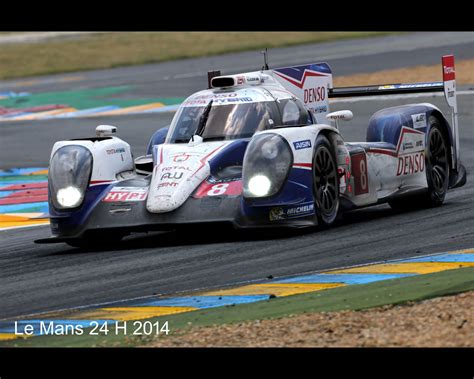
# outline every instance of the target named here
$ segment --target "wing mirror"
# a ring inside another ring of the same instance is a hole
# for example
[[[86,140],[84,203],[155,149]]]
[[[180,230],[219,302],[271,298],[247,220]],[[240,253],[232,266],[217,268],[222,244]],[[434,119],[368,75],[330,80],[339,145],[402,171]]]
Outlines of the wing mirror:
[[[337,129],[338,127],[338,121],[341,120],[345,121],[349,121],[353,119],[353,113],[349,110],[340,110],[342,111],[338,111],[327,114],[326,117],[327,119],[335,122],[336,126]]]

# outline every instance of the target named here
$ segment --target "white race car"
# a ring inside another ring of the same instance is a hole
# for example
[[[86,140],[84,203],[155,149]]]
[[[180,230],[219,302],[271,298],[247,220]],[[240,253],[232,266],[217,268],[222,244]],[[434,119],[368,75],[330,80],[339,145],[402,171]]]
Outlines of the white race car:
[[[454,56],[443,56],[443,82],[378,85],[365,87],[333,88],[331,68],[325,63],[311,64],[223,76],[210,75],[208,89],[193,94],[182,103],[168,128],[158,130],[150,140],[147,155],[133,160],[129,144],[114,136],[116,127],[103,125],[98,127],[96,137],[56,142],[53,148],[49,168],[49,201],[52,237],[35,241],[39,243],[65,242],[75,246],[101,241],[109,244],[134,231],[165,230],[206,223],[231,223],[235,228],[331,226],[342,211],[387,202],[394,208],[441,205],[448,189],[465,184],[466,172],[460,161],[454,63]],[[398,106],[378,111],[368,120],[367,142],[345,142],[338,127],[339,120],[349,121],[353,116],[350,110],[329,113],[329,99],[337,97],[398,94],[443,91],[452,114],[447,117],[435,106],[427,103]]]

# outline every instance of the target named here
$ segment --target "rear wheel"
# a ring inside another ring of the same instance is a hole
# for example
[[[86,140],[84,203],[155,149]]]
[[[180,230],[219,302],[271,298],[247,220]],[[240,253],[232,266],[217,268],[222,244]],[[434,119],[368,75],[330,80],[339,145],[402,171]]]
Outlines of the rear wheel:
[[[427,144],[425,151],[426,175],[428,186],[428,191],[420,195],[414,196],[408,198],[398,199],[389,202],[390,206],[395,209],[401,209],[431,207],[440,206],[444,201],[449,183],[449,165],[448,152],[449,144],[438,120],[433,115],[430,119],[430,130],[428,135]]]
[[[315,206],[319,224],[323,226],[330,226],[335,223],[339,210],[339,182],[337,172],[337,167],[336,160],[333,148],[328,139],[324,135],[319,135],[315,144],[315,150],[313,160],[313,187],[315,202]]]
[[[428,148],[426,160],[426,172],[429,189],[426,199],[426,203],[430,206],[440,206],[444,201],[449,183],[449,173],[448,144],[440,126],[435,118],[436,123],[433,124],[430,131],[428,142],[429,147]]]

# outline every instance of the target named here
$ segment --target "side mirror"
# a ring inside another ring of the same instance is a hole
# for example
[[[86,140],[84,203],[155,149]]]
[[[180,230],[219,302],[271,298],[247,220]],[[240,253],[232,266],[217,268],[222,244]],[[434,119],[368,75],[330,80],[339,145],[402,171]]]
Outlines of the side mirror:
[[[342,111],[338,111],[327,114],[326,117],[327,119],[335,122],[336,126],[337,129],[338,127],[338,121],[341,120],[347,121],[352,120],[353,116],[353,113],[349,110],[340,110]]]
[[[327,114],[326,117],[329,120],[337,121],[340,120],[349,121],[353,119],[353,113],[349,110],[340,110],[342,111],[338,111]]]

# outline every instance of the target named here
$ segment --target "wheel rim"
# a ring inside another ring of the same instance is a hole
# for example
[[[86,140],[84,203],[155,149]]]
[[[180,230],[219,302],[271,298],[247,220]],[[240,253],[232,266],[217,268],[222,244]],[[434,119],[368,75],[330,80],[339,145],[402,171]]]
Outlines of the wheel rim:
[[[441,133],[438,129],[433,129],[430,136],[428,154],[429,154],[428,158],[432,183],[434,191],[438,193],[442,193],[445,192],[448,170],[447,150],[445,144],[444,139]]]
[[[318,209],[325,215],[331,214],[337,204],[337,174],[335,162],[329,150],[325,147],[322,147],[316,152],[315,159],[316,166],[314,170],[315,196]]]

